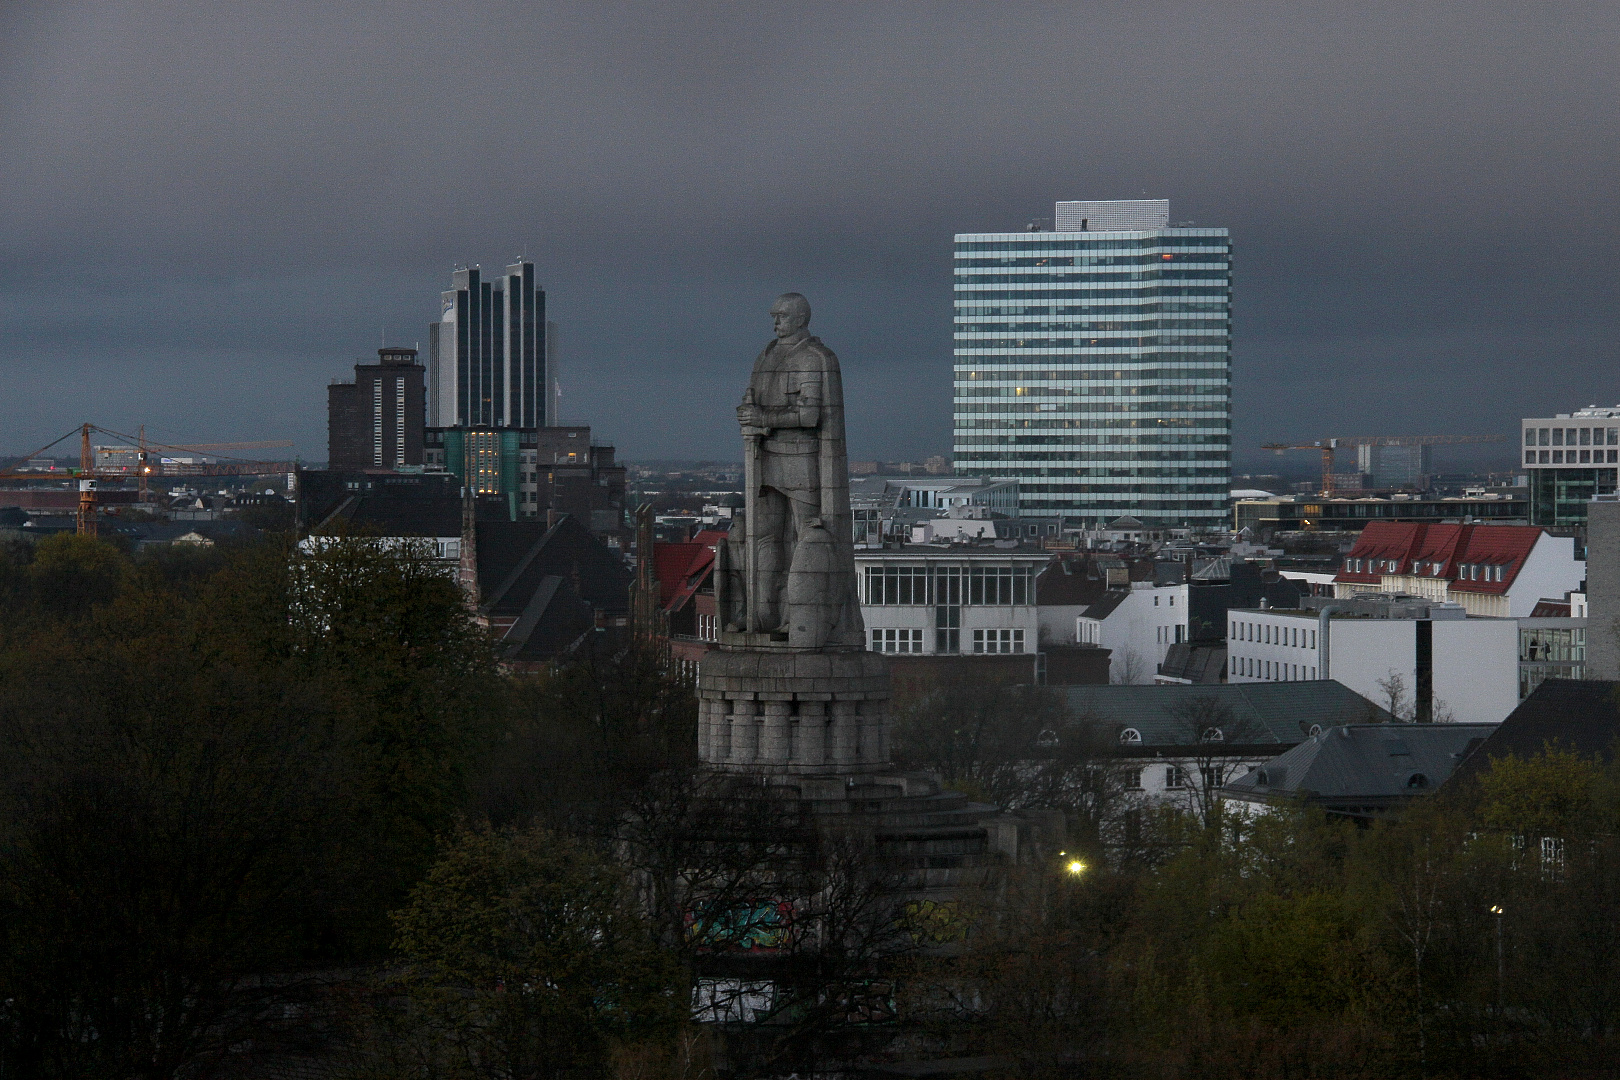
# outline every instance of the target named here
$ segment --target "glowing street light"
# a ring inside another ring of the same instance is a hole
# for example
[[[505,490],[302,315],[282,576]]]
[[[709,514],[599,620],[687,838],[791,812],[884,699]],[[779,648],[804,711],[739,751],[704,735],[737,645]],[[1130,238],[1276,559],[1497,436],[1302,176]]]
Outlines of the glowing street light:
[[[1083,861],[1076,859],[1067,863],[1066,870],[1073,875],[1079,875],[1085,872],[1087,866]]]

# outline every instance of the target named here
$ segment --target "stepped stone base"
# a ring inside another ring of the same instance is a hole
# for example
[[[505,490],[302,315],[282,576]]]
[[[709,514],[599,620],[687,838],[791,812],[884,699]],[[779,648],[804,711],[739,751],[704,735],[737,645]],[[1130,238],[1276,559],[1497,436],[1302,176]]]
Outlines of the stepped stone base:
[[[885,658],[864,650],[836,651],[722,647],[703,658],[698,681],[700,759],[712,768],[734,772],[839,775],[877,772],[888,768],[890,680]]]

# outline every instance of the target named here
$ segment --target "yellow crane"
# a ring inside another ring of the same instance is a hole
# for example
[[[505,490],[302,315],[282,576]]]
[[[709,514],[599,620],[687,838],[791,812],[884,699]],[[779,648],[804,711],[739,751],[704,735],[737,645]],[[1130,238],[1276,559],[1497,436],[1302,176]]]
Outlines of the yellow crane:
[[[122,470],[98,470],[91,441],[92,432],[97,432],[124,440],[138,447],[136,474],[142,503],[146,501],[148,476],[162,472],[154,469],[148,458],[149,449],[212,454],[222,450],[288,447],[294,445],[290,440],[180,445],[150,443],[145,439],[144,424],[137,436],[131,436],[85,422],[77,430],[80,440],[80,468],[68,470],[68,477],[77,481],[78,493],[76,528],[79,535],[97,535],[97,483],[105,479],[125,479],[129,474]],[[293,462],[255,462],[240,460],[230,464],[207,466],[188,471],[187,475],[251,475],[260,472],[288,472],[295,466]],[[0,480],[29,480],[56,479],[51,474],[12,469],[0,471]],[[76,433],[70,432],[26,455],[25,460],[38,457]]]

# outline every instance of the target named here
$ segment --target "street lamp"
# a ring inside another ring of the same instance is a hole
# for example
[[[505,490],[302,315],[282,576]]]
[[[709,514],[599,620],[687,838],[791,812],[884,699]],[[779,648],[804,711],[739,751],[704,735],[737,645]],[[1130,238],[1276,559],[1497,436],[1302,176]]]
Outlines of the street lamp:
[[[1068,857],[1067,851],[1060,851],[1058,856],[1066,858],[1068,861],[1064,864],[1064,868],[1067,873],[1074,876],[1078,876],[1084,873],[1088,868],[1087,864],[1078,857]]]
[[[1490,912],[1495,918],[1495,936],[1497,971],[1497,1012],[1499,1020],[1503,1013],[1504,976],[1503,921],[1504,909],[1500,904],[1491,906]]]

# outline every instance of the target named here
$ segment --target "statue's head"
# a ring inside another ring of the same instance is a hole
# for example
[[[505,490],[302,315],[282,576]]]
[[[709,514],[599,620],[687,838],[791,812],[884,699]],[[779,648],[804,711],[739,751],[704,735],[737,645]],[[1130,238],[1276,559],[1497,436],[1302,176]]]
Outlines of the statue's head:
[[[810,320],[811,309],[808,301],[802,294],[791,292],[779,296],[772,305],[770,311],[778,338],[790,337],[807,327]]]

